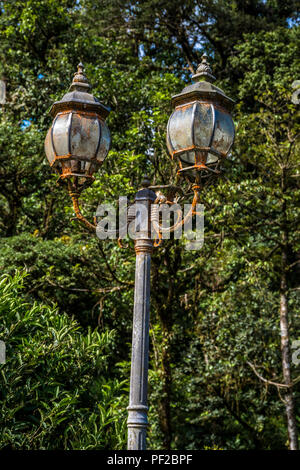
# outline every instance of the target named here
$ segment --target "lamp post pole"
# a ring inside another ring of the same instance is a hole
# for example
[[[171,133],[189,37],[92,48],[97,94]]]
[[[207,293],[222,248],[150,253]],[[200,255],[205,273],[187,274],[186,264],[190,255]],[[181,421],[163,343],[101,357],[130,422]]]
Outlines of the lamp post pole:
[[[134,304],[132,342],[132,350],[129,403],[128,410],[128,418],[127,422],[128,428],[128,450],[146,450],[146,436],[148,423],[147,414],[148,409],[147,404],[148,372],[149,340],[150,293],[150,279],[151,257],[153,246],[153,242],[151,238],[151,204],[156,200],[156,195],[152,190],[148,189],[149,181],[144,180],[142,189],[137,192],[135,197],[136,207],[136,223],[140,224],[140,229],[136,236],[135,244],[136,260]]]

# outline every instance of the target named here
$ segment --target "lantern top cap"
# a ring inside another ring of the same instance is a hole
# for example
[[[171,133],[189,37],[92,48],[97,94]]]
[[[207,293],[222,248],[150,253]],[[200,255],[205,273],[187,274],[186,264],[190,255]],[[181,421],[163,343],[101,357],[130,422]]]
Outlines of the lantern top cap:
[[[202,54],[202,61],[197,68],[196,73],[192,77],[195,82],[187,86],[179,94],[172,96],[172,103],[173,107],[188,104],[198,100],[202,100],[218,104],[224,107],[229,111],[231,110],[235,102],[230,98],[219,88],[212,83],[215,79],[212,73],[212,70],[207,60],[207,54]]]
[[[154,202],[157,198],[156,194],[153,190],[149,188],[151,184],[149,177],[147,174],[145,174],[141,183],[140,189],[138,191],[135,195],[135,201],[140,201],[144,200],[145,201]]]
[[[91,86],[84,72],[84,67],[81,61],[77,67],[77,71],[74,75],[73,80],[68,92],[63,96],[61,100],[54,103],[50,110],[50,114],[55,117],[57,113],[70,110],[92,112],[96,113],[104,119],[108,116],[110,109],[109,107],[105,106],[96,98],[90,93]]]
[[[148,188],[151,184],[149,177],[147,174],[144,174],[143,179],[141,183],[141,187],[144,188]]]
[[[72,83],[69,89],[71,91],[79,91],[83,92],[87,91],[92,88],[87,78],[84,73],[84,67],[82,63],[83,62],[80,62],[77,67],[77,72],[75,72]]]
[[[192,77],[195,80],[199,81],[204,80],[211,83],[215,81],[216,79],[213,74],[209,63],[207,60],[208,57],[206,53],[204,53],[201,58],[202,60],[200,64],[198,66],[196,72]]]

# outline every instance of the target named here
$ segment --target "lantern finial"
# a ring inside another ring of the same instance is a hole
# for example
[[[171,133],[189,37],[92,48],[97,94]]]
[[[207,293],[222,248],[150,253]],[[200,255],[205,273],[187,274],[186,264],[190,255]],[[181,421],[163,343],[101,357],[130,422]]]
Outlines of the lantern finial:
[[[149,179],[149,176],[146,174],[144,174],[143,179],[141,183],[142,188],[147,188],[149,187],[151,183]]]
[[[89,83],[87,78],[84,73],[84,67],[82,63],[83,62],[80,62],[77,67],[78,69],[76,73],[74,75],[73,81],[70,87],[70,91],[75,91],[73,90],[82,91],[87,91],[92,87]]]
[[[208,61],[207,60],[208,56],[205,52],[202,56],[202,60],[200,64],[199,64],[195,74],[194,74],[192,78],[197,80],[199,81],[204,80],[208,82],[214,82],[216,78],[212,75],[212,70]]]

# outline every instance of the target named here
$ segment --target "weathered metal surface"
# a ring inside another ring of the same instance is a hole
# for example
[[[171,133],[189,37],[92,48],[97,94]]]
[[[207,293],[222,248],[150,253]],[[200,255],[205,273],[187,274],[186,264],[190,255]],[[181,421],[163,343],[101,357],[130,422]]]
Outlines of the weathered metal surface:
[[[149,322],[150,300],[150,277],[151,253],[139,251],[136,256],[135,292],[134,297],[134,307],[133,324],[132,347],[131,372],[130,385],[130,394],[128,410],[128,450],[146,450],[146,432],[148,423],[147,416],[148,409],[147,404],[148,368],[149,340]]]
[[[202,62],[199,64],[195,75],[193,75],[193,79],[200,79],[204,78],[207,82],[211,82],[215,81],[215,77],[213,76],[211,67],[207,60],[208,55],[204,53],[202,56]]]
[[[172,103],[174,107],[196,100],[211,101],[224,107],[229,110],[231,110],[235,102],[230,98],[219,88],[212,84],[215,80],[215,78],[212,73],[212,70],[207,60],[207,55],[203,53],[201,62],[199,65],[196,72],[192,77],[196,82],[196,83],[189,85],[183,89],[181,93],[172,97]]]
[[[89,93],[91,87],[84,73],[84,68],[82,63],[79,63],[77,72],[75,73],[69,92],[65,94],[61,100],[54,103],[50,110],[50,114],[55,117],[57,113],[70,109],[82,111],[88,111],[97,113],[104,121],[110,112],[110,108],[104,105],[99,100]]]
[[[207,61],[207,57],[205,54],[193,78],[197,80],[205,80],[186,87],[180,94],[173,97],[172,102],[175,109],[169,120],[167,128],[167,147],[172,158],[178,157],[179,169],[178,173],[184,175],[192,182],[201,179],[209,179],[213,176],[218,175],[221,160],[228,155],[234,140],[234,126],[229,111],[232,107],[234,102],[224,94],[222,90],[209,83],[214,80],[211,69]]]
[[[79,64],[70,89],[71,91],[64,96],[61,101],[54,103],[50,111],[54,118],[52,125],[46,136],[45,145],[45,151],[50,165],[60,176],[60,180],[71,179],[77,188],[92,183],[94,180],[93,174],[102,164],[109,151],[110,143],[110,134],[107,126],[105,120],[110,110],[101,103],[88,92],[91,87],[83,71],[83,65]]]
[[[134,306],[133,323],[132,346],[131,375],[130,380],[130,393],[128,411],[128,450],[146,450],[146,435],[148,422],[147,415],[148,358],[149,352],[149,323],[150,301],[150,280],[151,254],[153,247],[153,243],[151,239],[151,205],[156,198],[156,194],[151,190],[146,187],[151,183],[144,181],[144,188],[137,193],[135,199],[136,203],[143,205],[147,210],[147,221],[141,221],[142,229],[135,242],[136,260]]]

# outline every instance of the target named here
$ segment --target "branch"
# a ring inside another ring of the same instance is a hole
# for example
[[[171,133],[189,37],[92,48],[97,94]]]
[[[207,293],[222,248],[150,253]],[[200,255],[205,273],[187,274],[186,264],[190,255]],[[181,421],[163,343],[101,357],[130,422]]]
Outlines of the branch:
[[[252,369],[257,377],[262,381],[267,384],[276,386],[278,388],[290,388],[294,386],[299,380],[300,382],[300,376],[299,376],[290,383],[288,384],[283,384],[271,381],[266,379],[259,374],[253,364],[247,361],[247,363]]]
[[[101,244],[99,242],[98,244],[99,250],[100,250],[103,257],[105,263],[109,272],[112,276],[119,284],[126,285],[131,287],[135,284],[133,282],[127,281],[123,281],[118,278],[115,273],[110,266],[103,248]]]

